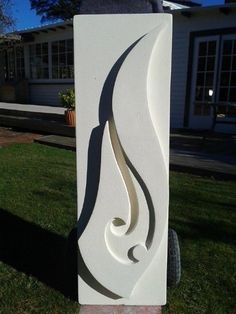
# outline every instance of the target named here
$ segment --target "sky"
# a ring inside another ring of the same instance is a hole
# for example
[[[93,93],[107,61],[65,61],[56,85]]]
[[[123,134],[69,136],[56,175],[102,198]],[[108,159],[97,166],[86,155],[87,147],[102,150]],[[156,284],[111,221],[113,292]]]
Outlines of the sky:
[[[28,0],[12,0],[13,4],[12,12],[14,17],[16,20],[16,24],[15,26],[17,30],[21,30],[26,28],[40,26],[41,24],[40,19],[41,21],[41,17],[36,15],[36,14],[35,10],[31,10],[30,7],[30,1]],[[195,0],[196,2],[200,2],[204,5],[213,5],[220,4],[224,2],[223,0]]]

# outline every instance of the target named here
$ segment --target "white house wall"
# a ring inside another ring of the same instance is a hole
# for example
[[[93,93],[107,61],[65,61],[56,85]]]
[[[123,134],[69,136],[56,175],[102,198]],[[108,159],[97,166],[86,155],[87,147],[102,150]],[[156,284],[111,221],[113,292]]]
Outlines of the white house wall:
[[[175,11],[173,14],[173,40],[172,73],[171,104],[171,128],[183,128],[185,103],[188,67],[188,61],[190,38],[190,33],[198,31],[225,28],[236,27],[236,12],[234,11],[227,15],[220,13],[218,9],[202,9],[201,11],[193,12],[193,15],[189,18],[181,15],[180,12]],[[56,80],[51,79],[41,80],[33,80],[29,79],[30,89],[30,103],[52,105],[56,106],[60,105],[58,98],[58,92],[64,90],[73,86],[73,79],[64,79]],[[27,77],[29,77],[29,67],[28,48],[30,44],[42,42],[52,42],[58,40],[73,38],[73,27],[68,27],[65,29],[57,29],[56,31],[48,30],[48,33],[41,32],[34,35],[35,41],[25,44],[26,61],[25,59],[26,73]]]
[[[236,13],[235,11],[227,15],[221,13],[217,10],[210,11],[210,9],[203,10],[205,11],[194,13],[190,18],[182,16],[178,13],[174,14],[173,39],[172,72],[171,102],[171,128],[182,128],[183,126],[185,102],[187,78],[188,66],[188,61],[190,32],[236,27]]]

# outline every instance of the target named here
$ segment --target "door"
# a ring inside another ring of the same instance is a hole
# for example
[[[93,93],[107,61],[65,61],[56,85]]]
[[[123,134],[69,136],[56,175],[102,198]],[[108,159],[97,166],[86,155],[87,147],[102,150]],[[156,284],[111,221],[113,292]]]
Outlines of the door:
[[[212,109],[210,103],[216,101],[217,93],[217,73],[219,58],[218,60],[219,40],[219,36],[211,36],[207,37],[200,37],[195,39],[194,47],[193,70],[192,83],[191,90],[190,115],[189,128],[206,129],[210,129],[212,122]]]

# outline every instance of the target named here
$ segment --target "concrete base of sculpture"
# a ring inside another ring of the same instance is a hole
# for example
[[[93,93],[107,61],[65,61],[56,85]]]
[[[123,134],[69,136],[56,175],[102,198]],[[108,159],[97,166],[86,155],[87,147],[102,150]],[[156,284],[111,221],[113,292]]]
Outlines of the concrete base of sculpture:
[[[159,306],[139,306],[113,305],[82,305],[80,310],[80,314],[161,314],[161,307]]]

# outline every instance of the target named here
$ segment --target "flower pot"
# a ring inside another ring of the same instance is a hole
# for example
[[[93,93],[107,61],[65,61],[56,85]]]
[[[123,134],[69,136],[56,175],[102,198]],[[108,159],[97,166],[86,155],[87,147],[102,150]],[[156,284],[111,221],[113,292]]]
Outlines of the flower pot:
[[[73,110],[66,110],[65,113],[65,119],[67,124],[72,127],[75,127],[76,121],[75,111]]]

